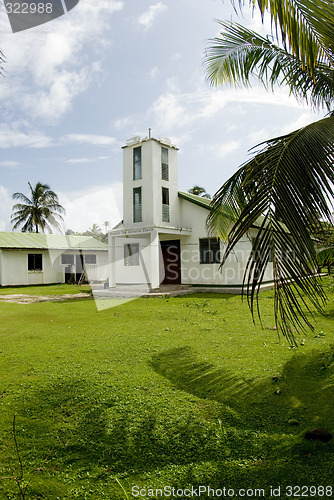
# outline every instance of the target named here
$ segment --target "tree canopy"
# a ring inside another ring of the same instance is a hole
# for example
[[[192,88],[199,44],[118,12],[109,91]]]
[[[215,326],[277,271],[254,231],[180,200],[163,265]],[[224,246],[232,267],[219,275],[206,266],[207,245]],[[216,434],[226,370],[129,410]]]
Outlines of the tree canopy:
[[[23,193],[17,192],[12,195],[12,199],[22,201],[12,206],[13,212],[11,219],[14,231],[22,225],[21,232],[37,232],[46,230],[52,234],[52,228],[62,231],[58,219],[63,220],[63,216],[65,212],[64,208],[60,205],[57,194],[46,184],[38,182],[34,188],[28,181],[30,192],[30,199]]]
[[[203,197],[204,198],[211,199],[211,195],[208,193],[207,193],[205,188],[197,185],[195,185],[187,191],[191,194],[192,194]]]

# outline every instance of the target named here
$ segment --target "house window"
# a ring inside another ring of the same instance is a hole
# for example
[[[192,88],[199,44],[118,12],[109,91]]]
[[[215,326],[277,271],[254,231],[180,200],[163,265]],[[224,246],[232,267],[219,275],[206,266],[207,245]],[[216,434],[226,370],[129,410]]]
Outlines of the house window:
[[[162,187],[162,221],[164,222],[168,222],[170,221],[169,206],[169,189],[167,188]]]
[[[62,254],[61,257],[61,264],[70,265],[74,265],[74,254]]]
[[[163,147],[162,146],[161,151],[161,176],[162,180],[164,180],[168,181],[169,179],[169,175],[168,156],[168,149]]]
[[[124,265],[127,266],[139,266],[139,244],[125,244],[124,247]]]
[[[28,271],[41,271],[43,270],[42,261],[42,254],[28,254]]]
[[[84,255],[84,260],[85,264],[96,264],[97,260],[96,255],[94,254],[86,254],[88,255]]]
[[[137,147],[133,149],[133,180],[141,179],[142,177],[142,151],[141,147]]]
[[[133,189],[133,222],[142,222],[142,189],[143,188],[139,187]]]
[[[209,264],[220,263],[220,243],[219,239],[215,238],[207,238],[199,240],[200,254],[200,264]]]
[[[256,238],[252,236],[251,241],[252,247],[252,251],[253,257],[257,258],[260,256],[259,251],[255,252],[255,246]],[[272,245],[270,248],[268,262],[271,263],[273,262],[274,253],[274,249]],[[286,251],[285,246],[283,250],[283,255],[286,255]]]

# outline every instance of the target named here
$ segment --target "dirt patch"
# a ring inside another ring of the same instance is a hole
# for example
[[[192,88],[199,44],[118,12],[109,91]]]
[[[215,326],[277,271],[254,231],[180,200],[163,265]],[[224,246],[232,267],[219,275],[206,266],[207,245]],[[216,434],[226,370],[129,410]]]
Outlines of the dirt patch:
[[[75,299],[90,298],[92,294],[86,293],[78,293],[76,294],[49,295],[37,296],[39,295],[16,294],[0,295],[0,302],[17,303],[22,304],[26,304],[40,302],[59,301],[63,301]]]

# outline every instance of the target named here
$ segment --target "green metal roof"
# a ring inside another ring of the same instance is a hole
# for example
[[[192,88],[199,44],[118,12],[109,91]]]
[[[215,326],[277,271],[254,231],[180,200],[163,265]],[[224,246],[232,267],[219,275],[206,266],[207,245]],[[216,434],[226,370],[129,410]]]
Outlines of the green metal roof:
[[[66,250],[70,249],[77,250],[102,250],[106,251],[108,249],[108,245],[92,237],[85,236],[65,235],[54,234],[34,233],[12,232],[0,232],[0,248],[9,249],[49,249]]]
[[[184,192],[179,191],[178,194],[179,197],[184,199],[190,202],[207,209],[208,210],[210,210],[210,205],[212,200],[207,198],[204,198],[200,196]]]
[[[212,209],[211,208],[211,204],[212,200],[210,199],[204,198],[200,196],[184,192],[179,191],[178,194],[179,197],[204,208],[208,210]],[[255,222],[252,226],[253,227],[260,227],[263,221],[264,217],[260,216]]]

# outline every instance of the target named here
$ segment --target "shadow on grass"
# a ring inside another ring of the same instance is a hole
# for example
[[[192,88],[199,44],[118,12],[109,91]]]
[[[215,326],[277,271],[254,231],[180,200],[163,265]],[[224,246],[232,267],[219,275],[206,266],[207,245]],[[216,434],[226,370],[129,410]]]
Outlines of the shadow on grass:
[[[24,407],[19,418],[24,434],[18,430],[23,447],[31,451],[25,455],[26,460],[36,459],[36,468],[51,448],[61,466],[91,467],[92,465],[108,467],[110,471],[117,473],[130,469],[139,471],[152,469],[172,463],[181,464],[206,460],[220,452],[221,440],[217,435],[220,431],[216,422],[209,422],[190,411],[181,415],[160,413],[154,403],[149,407],[153,410],[142,409],[136,400],[127,399],[126,393],[121,398],[112,387],[93,383],[86,380],[70,380],[59,377],[46,387],[41,388],[25,398]]]
[[[212,400],[228,405],[225,409],[225,417],[231,425],[236,425],[239,418],[246,428],[256,428],[280,431],[281,427],[287,424],[289,419],[298,420],[301,426],[323,426],[334,430],[333,407],[334,385],[334,345],[327,352],[303,354],[296,355],[285,364],[280,374],[273,374],[272,378],[262,380],[246,379],[241,379],[235,375],[227,368],[216,368],[213,364],[200,360],[192,351],[190,347],[172,349],[153,356],[150,365],[159,374],[166,378],[176,387],[197,397]]]
[[[276,380],[241,380],[227,369],[218,368],[204,360],[199,360],[190,347],[167,350],[152,357],[150,366],[179,389],[197,398],[175,408],[178,395],[161,395],[162,400],[147,393],[143,399],[132,392],[115,388],[109,380],[94,381],[90,377],[75,379],[60,376],[51,380],[47,386],[32,390],[27,394],[18,420],[22,427],[18,426],[18,436],[24,460],[30,463],[34,460],[37,467],[53,448],[52,462],[60,472],[70,468],[101,468],[97,480],[104,480],[111,475],[122,473],[140,473],[179,466],[198,470],[198,474],[190,472],[189,483],[195,484],[198,477],[220,484],[221,477],[243,477],[247,484],[266,475],[271,463],[285,477],[288,463],[294,463],[299,471],[306,467],[312,470],[321,462],[326,469],[329,455],[333,453],[333,443],[309,443],[302,439],[303,431],[314,426],[322,426],[333,432],[334,420],[332,408],[334,375],[334,347],[323,353],[299,354],[286,363]],[[298,419],[300,426],[292,427],[288,422],[290,418]],[[224,461],[224,476],[216,472]],[[170,398],[168,408],[163,409],[163,399]],[[207,471],[209,462],[213,472],[211,479]],[[271,473],[273,480],[280,475]]]

